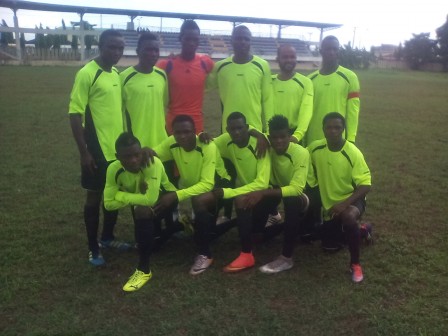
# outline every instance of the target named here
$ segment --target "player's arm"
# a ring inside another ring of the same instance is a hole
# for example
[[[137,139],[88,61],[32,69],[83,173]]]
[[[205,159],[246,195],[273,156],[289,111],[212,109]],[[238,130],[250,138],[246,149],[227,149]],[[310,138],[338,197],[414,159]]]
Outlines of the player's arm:
[[[266,62],[264,66],[264,71],[261,88],[262,94],[262,109],[264,116],[264,123],[263,128],[264,126],[263,132],[268,130],[267,124],[269,120],[273,117],[274,113],[274,97],[272,85],[272,78],[271,71],[267,62]]]
[[[219,88],[218,87],[218,77],[217,70],[219,66],[220,63],[219,62],[215,64],[214,65],[211,72],[207,75],[205,86],[206,87],[206,91],[208,91]]]
[[[119,191],[119,187],[116,181],[116,177],[118,165],[112,164],[107,169],[105,188],[103,193],[104,201],[104,207],[110,211],[117,210],[126,206],[127,204],[124,202],[116,200],[116,196]]]
[[[258,158],[261,158],[265,156],[270,146],[268,139],[265,134],[262,133],[253,127],[249,125],[249,134],[257,139],[257,142],[255,150]]]
[[[350,77],[350,84],[349,91],[347,99],[346,122],[346,139],[351,142],[354,143],[356,139],[359,118],[360,104],[360,88],[359,81],[356,75],[355,76],[354,72],[352,77]]]
[[[350,206],[359,200],[364,199],[369,191],[370,191],[371,187],[370,185],[359,185],[361,186],[357,186],[351,196],[342,202],[336,204],[332,206],[329,210],[329,214],[332,216],[338,216]]]
[[[86,108],[88,104],[90,85],[90,79],[88,75],[82,71],[79,71],[76,76],[73,88],[70,97],[69,112],[70,120],[70,124],[72,131],[80,156],[81,165],[83,169],[86,169],[93,173],[93,171],[97,168],[94,160],[87,148],[84,136],[83,120]]]
[[[310,158],[309,154],[307,150],[304,149],[300,151],[300,156],[297,157],[294,162],[294,168],[293,166],[294,171],[293,176],[289,184],[280,188],[282,198],[283,197],[298,196],[302,194],[304,189],[307,182],[308,173],[310,164]]]
[[[144,194],[138,193],[131,193],[122,191],[118,191],[115,195],[115,200],[123,203],[128,205],[152,206],[158,201],[163,169],[163,164],[158,160],[149,168],[144,169],[144,180],[147,185],[146,191]]]
[[[312,117],[313,107],[314,91],[312,81],[306,78],[302,82],[304,85],[304,90],[302,96],[297,123],[297,128],[292,136],[297,140],[297,142],[301,140],[304,136],[307,130]]]
[[[257,160],[257,175],[255,179],[251,182],[243,186],[236,188],[223,188],[223,198],[225,199],[232,198],[237,196],[246,194],[253,191],[267,189],[269,184],[271,165],[270,156],[266,155],[265,157]]]
[[[211,191],[214,185],[214,180],[216,165],[216,147],[214,143],[210,143],[210,144],[202,147],[203,151],[203,160],[201,169],[200,180],[195,184],[187,188],[176,191],[177,197],[180,202],[191,197],[195,196]]]
[[[172,154],[170,150],[170,146],[174,143],[174,137],[170,136],[161,143],[152,149],[155,155],[163,162],[173,159]]]

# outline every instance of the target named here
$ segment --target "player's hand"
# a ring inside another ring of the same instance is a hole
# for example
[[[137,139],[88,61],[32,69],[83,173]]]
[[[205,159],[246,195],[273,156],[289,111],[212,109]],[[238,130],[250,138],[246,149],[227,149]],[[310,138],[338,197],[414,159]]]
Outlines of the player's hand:
[[[205,144],[209,144],[213,139],[213,137],[208,133],[204,131],[198,135],[198,137],[200,142]]]
[[[256,137],[257,138],[257,142],[255,150],[258,158],[263,158],[266,154],[270,146],[269,142],[265,136],[264,135],[260,133],[261,134]]]
[[[162,195],[159,199],[157,203],[153,208],[156,215],[158,215],[162,213],[167,209],[169,208],[178,201],[177,195],[176,192],[169,192],[167,193]]]
[[[215,198],[219,200],[223,198],[224,194],[224,192],[222,188],[219,188],[215,189],[211,192],[214,194]]]
[[[263,196],[263,192],[261,191],[254,191],[242,196],[243,208],[246,209],[251,209],[253,208],[262,200]]]
[[[290,136],[290,142],[294,143],[299,144],[299,140],[297,140],[297,138],[293,136]]]
[[[80,158],[81,164],[82,169],[85,170],[89,171],[91,174],[95,174],[94,173],[97,168],[95,161],[92,156],[87,150],[86,152],[82,154]]]
[[[342,213],[350,206],[350,204],[346,202],[343,202],[336,204],[332,207],[329,209],[329,213],[332,218],[335,217],[339,216]]]
[[[154,163],[154,157],[158,155],[157,154],[153,149],[147,147],[143,147],[141,151],[142,151],[142,167],[147,167],[152,163]]]
[[[139,185],[139,190],[141,194],[145,194],[148,188],[148,185],[146,181],[141,181]]]

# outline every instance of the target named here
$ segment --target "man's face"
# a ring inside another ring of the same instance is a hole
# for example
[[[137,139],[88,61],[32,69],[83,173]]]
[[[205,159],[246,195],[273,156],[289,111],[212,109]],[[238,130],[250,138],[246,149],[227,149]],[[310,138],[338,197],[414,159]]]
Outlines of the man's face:
[[[339,56],[339,42],[335,39],[328,39],[323,42],[320,49],[320,53],[322,57],[323,62],[329,63],[337,61]]]
[[[139,144],[133,144],[135,145],[120,148],[116,156],[121,163],[125,170],[134,173],[138,173],[142,166],[142,153],[141,148]]]
[[[173,128],[173,135],[177,143],[185,150],[190,151],[196,147],[196,138],[194,125],[188,121],[178,122],[174,123]]]
[[[239,146],[243,146],[247,144],[247,141],[249,137],[248,129],[248,125],[245,123],[243,119],[239,118],[240,119],[235,119],[227,121],[227,127],[226,129],[230,136],[233,142]]]
[[[297,63],[296,51],[295,50],[292,46],[284,46],[286,47],[281,47],[278,53],[277,59],[280,69],[284,72],[290,72],[294,71],[295,68]]]
[[[140,48],[137,49],[137,54],[139,58],[139,62],[146,65],[150,66],[154,66],[156,63],[159,57],[159,45],[158,41],[150,40],[146,40],[141,43]]]
[[[106,65],[112,66],[118,63],[123,54],[124,46],[124,40],[122,37],[114,36],[110,36],[106,38],[103,44],[100,48],[100,56],[103,61]]]
[[[270,132],[269,137],[270,142],[272,147],[277,154],[280,155],[284,154],[287,150],[289,145],[290,139],[290,134],[289,129],[285,129],[281,130],[277,130]]]
[[[184,53],[191,54],[195,53],[199,45],[200,34],[198,30],[196,29],[186,29],[183,34],[180,40],[183,54]]]
[[[250,53],[251,41],[251,34],[249,30],[244,28],[240,29],[236,28],[233,33],[231,40],[232,46],[235,54],[240,55],[247,55]]]
[[[323,129],[325,137],[329,143],[333,143],[335,144],[339,143],[342,139],[342,135],[344,131],[344,126],[342,120],[341,120],[337,118],[331,118],[333,119],[328,119],[323,127]]]

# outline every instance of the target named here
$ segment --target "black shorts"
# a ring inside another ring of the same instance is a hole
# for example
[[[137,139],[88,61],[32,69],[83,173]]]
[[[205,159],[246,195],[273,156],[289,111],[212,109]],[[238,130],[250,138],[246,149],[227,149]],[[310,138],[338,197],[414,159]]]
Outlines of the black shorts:
[[[107,169],[110,164],[115,161],[99,161],[95,163],[97,167],[93,174],[87,169],[81,169],[81,184],[84,189],[91,191],[99,191],[97,192],[103,191],[105,186]]]
[[[344,233],[341,221],[337,218],[333,218],[329,220],[324,220],[323,224],[321,227],[322,230],[332,230],[334,234],[334,230],[338,231],[338,233]],[[365,199],[362,199],[350,205],[358,209],[359,213],[359,218],[362,216],[365,211],[366,206],[366,202]]]

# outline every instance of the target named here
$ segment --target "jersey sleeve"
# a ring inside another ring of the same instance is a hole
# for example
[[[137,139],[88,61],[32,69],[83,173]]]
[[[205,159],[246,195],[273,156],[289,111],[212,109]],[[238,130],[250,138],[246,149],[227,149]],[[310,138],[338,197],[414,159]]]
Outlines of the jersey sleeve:
[[[224,194],[223,198],[226,199],[235,197],[246,194],[253,191],[262,190],[269,188],[269,183],[271,167],[270,156],[265,154],[265,157],[257,161],[257,176],[252,182],[240,187],[236,188],[223,188]]]
[[[174,159],[173,158],[170,149],[171,144],[173,144],[173,136],[170,136],[161,143],[154,148],[153,149],[157,154],[158,158],[163,162]]]
[[[69,112],[71,114],[78,114],[85,115],[86,108],[88,104],[89,97],[89,93],[91,84],[90,76],[88,72],[81,69],[77,74],[75,78],[74,84],[70,95]]]
[[[212,190],[214,185],[214,181],[216,162],[216,147],[214,143],[211,143],[202,147],[203,153],[203,158],[201,170],[200,179],[197,183],[187,188],[176,191],[179,202],[191,197],[199,195]]]
[[[359,118],[360,104],[360,86],[358,78],[355,73],[352,72],[352,76],[350,78],[350,84],[349,91],[347,99],[346,124],[346,136],[347,140],[354,143],[356,138]]]
[[[315,166],[312,154],[312,147],[308,146],[307,149],[309,153],[309,164],[307,178],[307,184],[312,188],[316,187],[318,186],[318,182],[316,173]]]
[[[162,164],[159,160],[155,160],[155,162],[148,168],[144,170],[144,180],[147,184],[147,189],[145,193],[146,194],[124,192],[122,191],[118,191],[115,196],[116,200],[123,203],[127,205],[152,206],[156,203],[159,197],[160,188],[162,177],[162,173],[164,173],[164,169]]]
[[[314,91],[312,81],[306,78],[302,82],[304,85],[304,90],[302,95],[302,99],[300,107],[299,112],[297,123],[297,127],[293,135],[299,142],[304,136],[307,130],[312,117],[313,107]]]
[[[297,158],[294,162],[294,172],[291,180],[289,185],[281,187],[282,197],[298,196],[302,194],[306,184],[307,180],[307,176],[309,168],[310,162],[310,157],[309,153],[306,149],[302,149]]]
[[[371,174],[369,168],[366,163],[364,157],[360,151],[358,151],[358,154],[355,161],[353,165],[352,178],[356,186],[365,185],[370,186],[371,184]]]
[[[274,97],[272,85],[272,77],[268,62],[264,62],[264,71],[261,88],[262,94],[262,108],[264,116],[263,132],[267,132],[268,128],[268,122],[274,115]]]
[[[106,181],[105,188],[103,193],[104,201],[104,207],[110,211],[117,210],[126,206],[127,204],[123,202],[116,199],[116,196],[119,191],[119,187],[115,179],[117,172],[119,166],[115,165],[116,164],[111,164],[107,169],[106,177]]]

